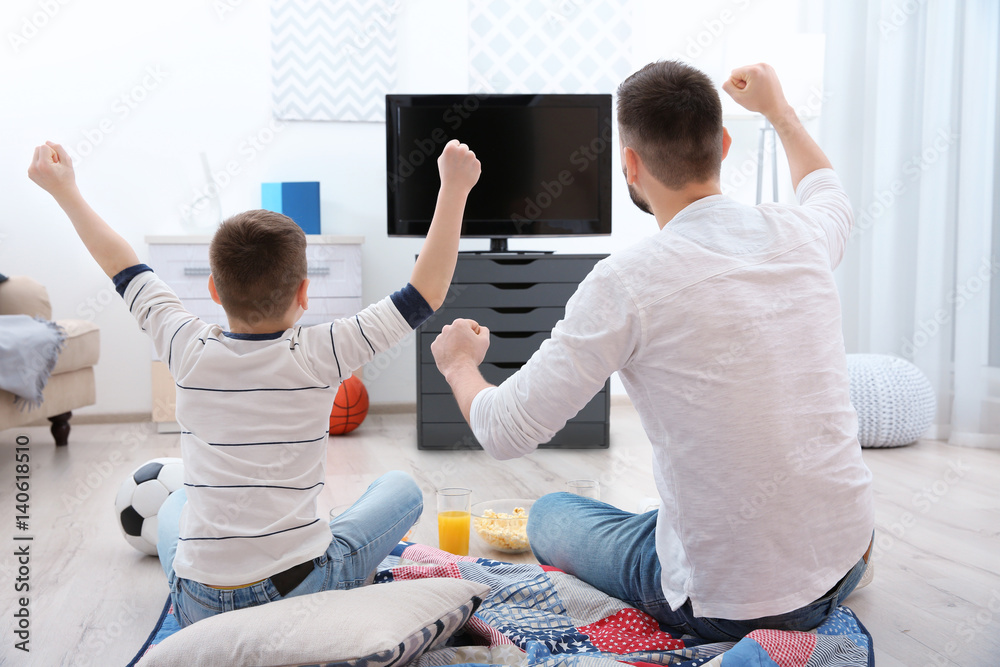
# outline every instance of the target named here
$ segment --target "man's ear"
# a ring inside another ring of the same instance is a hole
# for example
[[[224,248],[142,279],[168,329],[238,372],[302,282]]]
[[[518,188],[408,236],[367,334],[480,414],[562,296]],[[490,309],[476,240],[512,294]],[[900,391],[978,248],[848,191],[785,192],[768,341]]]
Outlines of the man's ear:
[[[211,298],[217,304],[221,305],[221,301],[216,288],[214,281],[214,277],[210,274],[208,280],[208,286]]]
[[[625,169],[626,182],[631,185],[635,184],[638,174],[639,166],[641,163],[641,159],[638,155],[635,150],[628,146],[623,147],[623,165]]]
[[[308,310],[308,296],[307,292],[309,283],[309,279],[307,278],[302,281],[296,293],[296,300],[299,306],[304,310]]]
[[[727,156],[732,143],[732,139],[727,129],[723,126],[722,147],[722,159],[724,160]]]

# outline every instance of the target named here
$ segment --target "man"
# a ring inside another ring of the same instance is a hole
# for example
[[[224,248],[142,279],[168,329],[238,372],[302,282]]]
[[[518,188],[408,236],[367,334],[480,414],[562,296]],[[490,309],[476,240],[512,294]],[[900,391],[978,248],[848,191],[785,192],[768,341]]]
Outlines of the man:
[[[643,610],[674,631],[719,641],[736,640],[757,628],[807,630],[816,627],[857,584],[867,565],[874,525],[869,471],[862,460],[855,413],[850,402],[838,296],[832,273],[842,256],[853,221],[850,203],[826,157],[804,129],[785,98],[773,69],[763,64],[735,69],[722,88],[746,109],[763,114],[774,125],[784,147],[800,206],[745,206],[720,195],[720,167],[732,140],[722,126],[721,101],[711,81],[700,71],[678,62],[657,62],[630,76],[617,91],[622,166],[633,202],[656,219],[660,232],[600,262],[566,305],[566,316],[525,366],[498,387],[489,386],[477,369],[489,346],[489,330],[467,319],[445,326],[431,350],[482,447],[499,460],[524,455],[552,437],[597,392],[612,373],[618,371],[653,447],[653,471],[662,504],[658,511],[635,515],[593,500],[565,494],[546,495],[533,506],[527,533],[538,561],[562,569]]]

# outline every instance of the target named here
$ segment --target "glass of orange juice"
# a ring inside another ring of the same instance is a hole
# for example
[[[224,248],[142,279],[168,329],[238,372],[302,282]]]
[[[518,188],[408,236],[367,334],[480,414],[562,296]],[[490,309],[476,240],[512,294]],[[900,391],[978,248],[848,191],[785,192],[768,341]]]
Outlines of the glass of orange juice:
[[[437,490],[439,549],[458,555],[468,556],[469,545],[471,510],[471,489],[455,487],[450,487]]]

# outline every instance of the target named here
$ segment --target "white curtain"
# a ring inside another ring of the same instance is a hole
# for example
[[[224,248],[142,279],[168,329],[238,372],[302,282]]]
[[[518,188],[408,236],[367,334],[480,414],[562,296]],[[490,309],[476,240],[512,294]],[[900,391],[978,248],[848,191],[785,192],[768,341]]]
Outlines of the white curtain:
[[[1000,447],[1000,368],[990,367],[990,333],[1000,337],[1000,323],[990,321],[990,290],[1000,290],[999,222],[997,216],[998,75],[1000,4],[993,0],[946,1],[942,0],[832,0],[826,4],[826,70],[820,141],[847,187],[856,211],[856,230],[837,277],[842,294],[847,351],[894,354],[911,360],[929,377],[938,395],[938,407],[933,436],[961,445]]]

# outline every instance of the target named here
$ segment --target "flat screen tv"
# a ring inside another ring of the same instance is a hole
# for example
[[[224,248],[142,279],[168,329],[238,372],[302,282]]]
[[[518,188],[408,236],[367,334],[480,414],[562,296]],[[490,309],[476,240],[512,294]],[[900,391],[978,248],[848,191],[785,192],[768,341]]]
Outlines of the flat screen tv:
[[[482,174],[467,202],[461,236],[491,238],[491,250],[506,250],[506,240],[511,237],[605,235],[611,234],[611,187],[612,151],[618,149],[612,138],[611,95],[566,95],[556,94],[494,95],[386,95],[388,227],[389,236],[425,236],[433,215],[440,182],[436,161],[445,144],[453,138],[468,144],[483,164]]]

